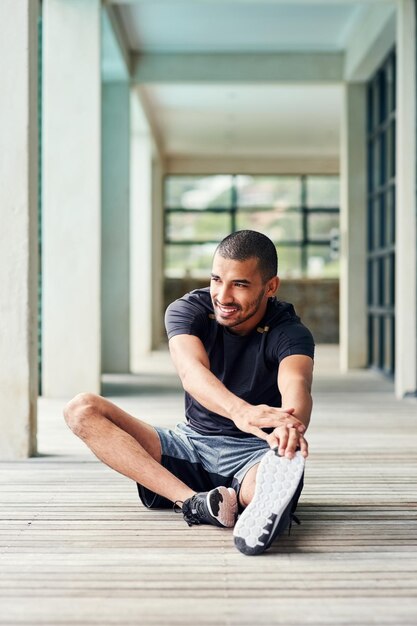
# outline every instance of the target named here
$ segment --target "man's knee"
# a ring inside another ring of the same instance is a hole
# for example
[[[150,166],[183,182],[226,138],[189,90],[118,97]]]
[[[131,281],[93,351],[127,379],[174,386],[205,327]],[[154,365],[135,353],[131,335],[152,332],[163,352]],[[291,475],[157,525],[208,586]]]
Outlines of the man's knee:
[[[67,424],[72,431],[78,436],[82,437],[94,417],[98,415],[99,411],[99,406],[100,397],[91,393],[80,393],[73,398],[64,408],[64,417]]]

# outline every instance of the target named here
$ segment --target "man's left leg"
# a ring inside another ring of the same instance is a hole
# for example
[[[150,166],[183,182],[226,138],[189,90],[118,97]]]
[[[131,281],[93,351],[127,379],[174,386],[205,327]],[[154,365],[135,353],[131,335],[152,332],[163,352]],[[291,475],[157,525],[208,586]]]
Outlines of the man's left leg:
[[[256,463],[258,464],[252,466],[246,474],[242,482],[239,492],[239,502],[242,507],[245,508],[249,505],[253,498],[255,491],[256,481],[256,477],[260,463]]]

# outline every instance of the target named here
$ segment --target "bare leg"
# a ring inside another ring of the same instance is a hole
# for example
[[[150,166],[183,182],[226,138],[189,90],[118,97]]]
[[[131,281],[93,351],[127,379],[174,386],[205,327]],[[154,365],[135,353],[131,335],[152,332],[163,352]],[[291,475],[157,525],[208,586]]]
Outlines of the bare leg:
[[[96,395],[84,393],[77,396],[67,404],[64,410],[64,416],[69,427],[78,437],[82,439],[94,454],[102,461],[113,469],[160,495],[172,501],[183,501],[196,493],[161,465],[161,450],[159,438],[153,427],[133,417],[106,399]]]
[[[256,480],[256,476],[259,466],[259,462],[257,464],[251,467],[246,474],[241,484],[239,495],[239,501],[242,506],[245,507],[252,501],[254,495]]]

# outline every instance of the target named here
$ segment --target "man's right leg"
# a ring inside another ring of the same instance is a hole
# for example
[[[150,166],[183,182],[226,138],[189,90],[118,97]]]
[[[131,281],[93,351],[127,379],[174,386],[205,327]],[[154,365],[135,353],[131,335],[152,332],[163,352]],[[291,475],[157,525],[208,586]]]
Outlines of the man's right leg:
[[[243,492],[241,496],[241,502],[245,505],[249,502],[239,519],[234,530],[234,541],[238,550],[247,555],[255,555],[264,552],[291,524],[293,520],[297,520],[294,514],[303,486],[304,460],[301,452],[297,452],[294,458],[279,457],[277,449],[267,451],[260,462],[248,471],[242,482]],[[253,489],[255,474],[256,476],[255,490]]]
[[[103,462],[120,473],[141,484],[148,489],[172,501],[185,501],[196,493],[161,465],[161,448],[159,438],[154,428],[142,421],[133,417],[103,397],[92,394],[84,393],[78,395],[66,405],[64,412],[65,420],[72,431],[83,440],[93,453]]]

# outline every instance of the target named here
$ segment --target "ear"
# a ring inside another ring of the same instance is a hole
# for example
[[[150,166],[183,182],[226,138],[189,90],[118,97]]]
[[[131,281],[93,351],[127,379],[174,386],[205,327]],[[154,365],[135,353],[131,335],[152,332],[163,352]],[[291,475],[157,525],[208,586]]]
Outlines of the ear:
[[[268,281],[266,287],[266,295],[269,297],[274,295],[278,289],[279,288],[280,280],[278,276],[275,276]]]

